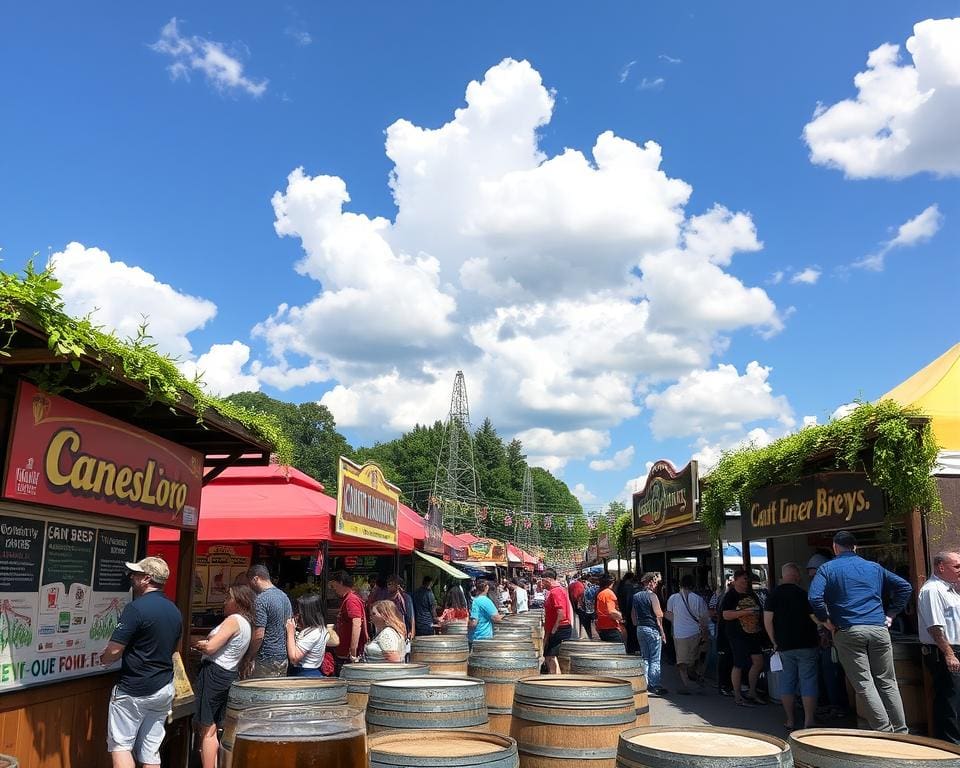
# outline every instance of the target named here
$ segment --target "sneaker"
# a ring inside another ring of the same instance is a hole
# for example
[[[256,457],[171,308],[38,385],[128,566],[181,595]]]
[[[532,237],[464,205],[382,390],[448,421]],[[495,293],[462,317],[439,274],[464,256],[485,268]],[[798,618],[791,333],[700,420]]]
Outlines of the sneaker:
[[[661,686],[658,686],[651,689],[649,691],[658,696],[663,696],[670,692],[665,688]]]
[[[732,689],[730,688],[721,688],[720,690],[720,694],[727,697],[733,697],[734,693]]]

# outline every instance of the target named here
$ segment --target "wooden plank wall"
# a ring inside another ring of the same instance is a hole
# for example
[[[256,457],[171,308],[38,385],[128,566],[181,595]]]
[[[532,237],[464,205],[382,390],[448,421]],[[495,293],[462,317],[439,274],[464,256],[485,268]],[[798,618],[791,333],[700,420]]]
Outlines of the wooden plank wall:
[[[0,695],[0,753],[12,755],[20,761],[20,768],[110,768],[111,761],[106,749],[107,705],[116,674],[108,674],[7,693]]]

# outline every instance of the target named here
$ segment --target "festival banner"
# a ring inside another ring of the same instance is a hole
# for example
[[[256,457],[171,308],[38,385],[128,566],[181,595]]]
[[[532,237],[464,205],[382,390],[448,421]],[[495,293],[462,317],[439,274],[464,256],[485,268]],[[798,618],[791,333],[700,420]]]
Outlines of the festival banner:
[[[633,536],[637,537],[672,530],[695,522],[699,493],[698,464],[693,460],[679,472],[669,461],[660,460],[651,467],[643,490],[633,494]]]
[[[155,525],[183,528],[197,528],[204,458],[201,454],[61,397],[44,393],[31,383],[20,381],[4,484],[4,496],[11,500],[59,507],[136,520]]]
[[[598,534],[598,540],[597,545],[599,558],[607,558],[611,553],[610,536],[608,532]]]
[[[458,551],[457,562],[476,563],[487,563],[504,566],[508,564],[507,548],[503,541],[492,539],[477,539],[468,544],[466,548]]]
[[[434,495],[429,496],[427,512],[424,520],[426,531],[426,537],[423,544],[423,551],[427,553],[443,556],[444,552],[442,517],[442,512],[438,500]]]
[[[377,542],[393,547],[397,547],[400,490],[386,480],[381,469],[376,464],[368,463],[361,466],[341,456],[339,460],[336,533]]]

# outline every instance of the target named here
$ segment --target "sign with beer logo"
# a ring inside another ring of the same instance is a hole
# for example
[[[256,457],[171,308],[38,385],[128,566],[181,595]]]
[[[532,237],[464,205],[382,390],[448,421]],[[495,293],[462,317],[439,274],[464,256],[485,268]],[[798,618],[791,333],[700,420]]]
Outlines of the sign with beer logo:
[[[775,537],[799,533],[811,533],[880,524],[886,517],[886,499],[881,489],[871,483],[864,473],[852,472],[827,472],[804,476],[794,483],[767,487],[757,491],[742,514],[743,540]]]
[[[428,500],[428,506],[425,518],[426,537],[423,544],[423,551],[441,556],[444,554],[442,516],[442,512],[438,500],[435,496],[431,495]]]
[[[20,381],[4,486],[4,496],[10,500],[55,506],[180,528],[196,528],[202,487],[203,455],[58,396],[44,393],[32,383]]]
[[[339,462],[336,526],[337,533],[380,543],[393,547],[397,547],[400,490],[386,480],[381,469],[376,464],[368,463],[361,466],[341,456]]]
[[[507,566],[507,551],[506,546],[502,541],[491,539],[477,539],[467,545],[466,549],[458,551],[459,562],[478,562],[491,563]]]
[[[633,494],[633,513],[634,537],[664,532],[695,522],[698,498],[698,466],[696,461],[691,461],[683,470],[677,471],[670,461],[660,460],[651,467],[643,491]]]

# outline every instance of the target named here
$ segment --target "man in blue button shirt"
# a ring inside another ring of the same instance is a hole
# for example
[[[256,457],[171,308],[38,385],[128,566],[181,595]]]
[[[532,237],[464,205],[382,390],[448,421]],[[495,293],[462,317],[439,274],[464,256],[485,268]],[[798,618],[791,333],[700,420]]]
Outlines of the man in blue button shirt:
[[[904,609],[912,591],[910,583],[874,562],[865,560],[856,554],[856,539],[850,532],[840,531],[833,538],[834,559],[820,566],[810,585],[808,597],[813,613],[833,634],[835,647],[841,664],[854,690],[864,699],[868,724],[875,731],[907,733],[903,706],[895,674],[892,645],[888,629],[894,617]],[[883,599],[886,595],[889,601],[888,609],[884,612]]]

